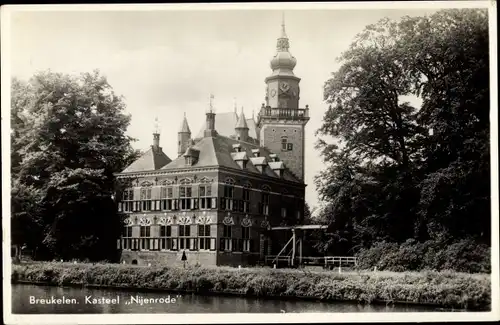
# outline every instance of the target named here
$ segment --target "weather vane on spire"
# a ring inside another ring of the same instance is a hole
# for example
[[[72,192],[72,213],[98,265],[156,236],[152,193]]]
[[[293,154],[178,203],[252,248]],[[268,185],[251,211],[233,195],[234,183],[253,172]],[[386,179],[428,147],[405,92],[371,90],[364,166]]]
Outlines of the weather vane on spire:
[[[160,133],[159,126],[158,117],[155,117],[154,129],[156,134],[159,134]]]
[[[213,102],[214,96],[211,92],[210,97],[210,104],[209,102],[210,107],[209,108],[210,112],[213,112]]]
[[[283,10],[282,15],[282,33],[281,37],[283,38],[287,38],[286,32],[285,29],[285,13]]]
[[[285,14],[283,10],[282,15],[282,25],[281,36],[278,38],[277,43],[277,51],[280,52],[287,52],[289,48],[289,43],[287,35],[285,29]]]

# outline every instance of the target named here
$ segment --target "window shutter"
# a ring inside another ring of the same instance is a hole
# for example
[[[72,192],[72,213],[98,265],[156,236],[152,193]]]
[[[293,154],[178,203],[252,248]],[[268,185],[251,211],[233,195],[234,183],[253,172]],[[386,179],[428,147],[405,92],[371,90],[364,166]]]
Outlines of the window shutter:
[[[172,250],[177,250],[178,248],[178,239],[176,238],[172,238]]]
[[[238,245],[238,240],[235,238],[233,238],[232,241],[232,251],[240,251]]]
[[[216,209],[217,207],[217,198],[212,198],[212,202],[211,207],[212,209]]]
[[[243,239],[238,239],[238,251],[243,251]]]
[[[225,250],[224,243],[224,239],[222,238],[220,238],[220,251],[224,251]]]
[[[199,199],[196,198],[192,200],[194,200],[193,207],[193,209],[198,209],[199,207],[198,208],[199,204]]]
[[[121,249],[121,239],[118,239],[117,242],[117,249]]]
[[[216,250],[216,238],[210,238],[210,250]]]
[[[225,205],[226,201],[225,203],[225,198],[220,198],[220,209],[224,210],[225,209]]]

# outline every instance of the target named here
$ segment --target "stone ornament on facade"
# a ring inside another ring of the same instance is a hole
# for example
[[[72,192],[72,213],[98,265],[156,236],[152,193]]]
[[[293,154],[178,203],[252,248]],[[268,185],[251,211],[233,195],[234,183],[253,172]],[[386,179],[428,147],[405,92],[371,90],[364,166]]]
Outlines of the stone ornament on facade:
[[[171,180],[167,180],[169,179],[163,181],[162,180],[161,185],[172,185],[174,182]]]
[[[197,224],[205,225],[207,224],[211,224],[211,217],[206,215],[202,215],[197,217]]]
[[[181,225],[188,225],[192,223],[192,219],[191,217],[184,214],[185,215],[183,215],[179,217],[179,222],[177,222]]]
[[[225,225],[235,225],[234,220],[230,213],[228,211],[228,213],[225,218],[224,216],[223,223]]]
[[[241,224],[241,226],[244,227],[250,227],[252,225],[252,221],[250,217],[249,218],[248,214],[242,219]]]
[[[126,226],[132,226],[133,224],[133,222],[131,218],[126,218],[124,221],[124,222]]]
[[[141,217],[143,218],[140,218],[139,223],[141,226],[150,226],[152,223],[150,219],[145,217]]]
[[[139,184],[143,187],[149,187],[153,186],[153,183],[149,181],[144,181]]]
[[[161,225],[165,226],[167,223],[167,218],[165,217],[160,217],[158,221],[158,224]]]
[[[268,220],[266,219],[262,221],[261,226],[261,227],[269,230],[270,228],[270,224]]]

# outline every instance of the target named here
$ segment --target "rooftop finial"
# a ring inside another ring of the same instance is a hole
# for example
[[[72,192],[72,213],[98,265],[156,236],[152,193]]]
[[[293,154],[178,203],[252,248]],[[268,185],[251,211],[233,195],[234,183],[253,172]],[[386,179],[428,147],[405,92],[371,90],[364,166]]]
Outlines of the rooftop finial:
[[[285,14],[283,10],[282,15],[282,33],[281,38],[287,38],[286,32],[285,29]]]
[[[159,128],[158,117],[155,117],[154,129],[154,133],[157,134],[161,133],[160,132]]]
[[[289,42],[285,29],[285,15],[283,11],[282,14],[282,25],[281,36],[278,38],[277,43],[277,51],[280,52],[288,52],[289,46]]]
[[[214,96],[211,92],[210,96],[209,109],[210,112],[213,112],[213,102]]]

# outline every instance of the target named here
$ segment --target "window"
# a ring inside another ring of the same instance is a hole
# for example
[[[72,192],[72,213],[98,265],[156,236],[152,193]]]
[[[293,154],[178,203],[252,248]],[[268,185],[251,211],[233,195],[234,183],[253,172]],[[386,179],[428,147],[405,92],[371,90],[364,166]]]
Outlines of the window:
[[[122,194],[122,202],[120,203],[118,208],[121,213],[121,211],[126,212],[131,212],[133,209],[133,189],[131,188],[127,188],[129,189],[125,189]]]
[[[211,249],[211,237],[210,239],[211,233],[211,229],[210,225],[198,225],[199,248],[201,250],[207,250]]]
[[[172,249],[171,227],[172,226],[167,225],[165,226],[161,225],[159,231],[160,229],[160,250],[168,250]]]
[[[172,185],[167,187],[161,187],[160,195],[161,203],[161,209],[164,210],[174,210],[173,189]]]
[[[242,212],[248,213],[249,212],[250,200],[250,190],[246,185],[243,189],[242,198],[242,209],[239,210]]]
[[[144,211],[150,211],[152,206],[151,195],[152,190],[151,187],[146,187],[148,188],[141,188],[140,193],[140,198],[143,212]]]
[[[270,196],[269,189],[266,187],[264,187],[262,192],[261,193],[261,201],[259,204],[259,213],[260,213],[267,216],[269,215],[269,208]]]
[[[228,225],[224,225],[223,232],[223,236],[221,239],[220,246],[220,250],[223,251],[231,251],[232,249],[232,226]]]
[[[251,251],[251,247],[250,230],[252,228],[248,227],[242,227],[242,241],[243,245],[242,250],[245,252],[249,252]]]
[[[238,208],[234,206],[233,198],[234,194],[234,180],[230,179],[228,179],[224,185],[223,197],[221,199],[221,209],[226,210],[232,211],[237,209]]]
[[[187,249],[190,247],[189,245],[190,229],[190,225],[179,225],[179,248],[182,249]]]
[[[282,137],[281,140],[282,147],[281,148],[282,151],[287,151],[287,144],[288,142],[286,137]]]
[[[211,200],[212,202],[211,194],[212,196],[211,189],[211,185],[200,185],[199,188],[199,198],[200,202],[199,205],[200,209],[210,209],[211,207]]]
[[[123,226],[122,241],[122,249],[131,249],[132,247],[132,226],[125,226],[124,228]]]
[[[141,226],[140,229],[140,249],[143,250],[149,250],[151,246],[150,243],[150,239],[151,227],[149,226]]]
[[[292,151],[293,149],[293,144],[288,142],[288,138],[286,136],[282,136],[281,139],[281,151]]]
[[[180,186],[179,188],[180,208],[182,210],[187,210],[191,209],[192,187],[190,186]]]

